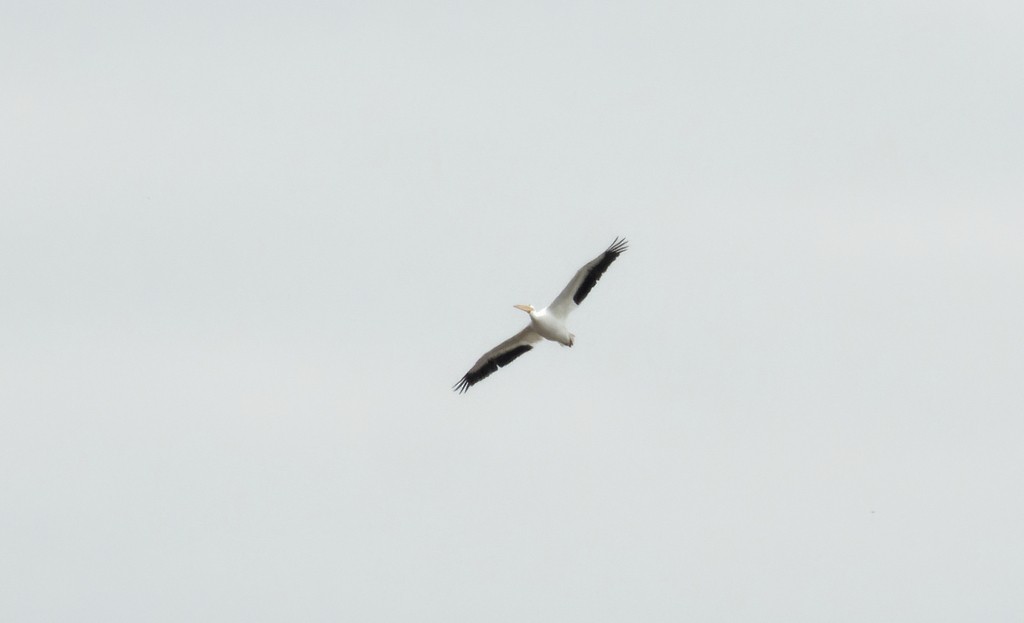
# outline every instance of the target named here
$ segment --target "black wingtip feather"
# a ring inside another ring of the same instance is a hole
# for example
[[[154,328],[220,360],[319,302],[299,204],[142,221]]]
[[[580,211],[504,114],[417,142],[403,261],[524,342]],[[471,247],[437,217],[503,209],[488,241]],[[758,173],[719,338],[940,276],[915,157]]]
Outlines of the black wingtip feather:
[[[628,241],[624,238],[621,239],[617,237],[604,253],[597,264],[590,270],[573,297],[573,301],[578,305],[583,301],[610,265],[620,254],[628,250]]]
[[[501,367],[506,366],[520,356],[533,348],[530,344],[521,344],[515,348],[495,356],[486,362],[478,370],[467,372],[461,380],[453,386],[453,390],[461,394],[467,391],[472,386],[486,378]]]

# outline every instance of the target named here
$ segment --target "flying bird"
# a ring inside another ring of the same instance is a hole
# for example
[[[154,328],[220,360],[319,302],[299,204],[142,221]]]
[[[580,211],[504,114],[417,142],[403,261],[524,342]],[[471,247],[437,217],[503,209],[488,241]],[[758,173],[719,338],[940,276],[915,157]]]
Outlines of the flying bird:
[[[484,354],[452,389],[462,393],[533,348],[533,344],[545,339],[572,347],[575,336],[567,330],[566,321],[569,314],[579,306],[614,260],[628,248],[626,239],[617,238],[603,253],[579,269],[561,293],[545,308],[537,310],[530,305],[513,306],[529,314],[531,323],[515,335]]]

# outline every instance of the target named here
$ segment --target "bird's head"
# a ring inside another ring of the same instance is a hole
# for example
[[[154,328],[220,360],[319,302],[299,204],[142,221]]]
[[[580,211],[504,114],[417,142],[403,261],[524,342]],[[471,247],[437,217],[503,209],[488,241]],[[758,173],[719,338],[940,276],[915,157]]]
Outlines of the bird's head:
[[[535,311],[532,305],[514,305],[514,307],[528,313],[532,313]]]

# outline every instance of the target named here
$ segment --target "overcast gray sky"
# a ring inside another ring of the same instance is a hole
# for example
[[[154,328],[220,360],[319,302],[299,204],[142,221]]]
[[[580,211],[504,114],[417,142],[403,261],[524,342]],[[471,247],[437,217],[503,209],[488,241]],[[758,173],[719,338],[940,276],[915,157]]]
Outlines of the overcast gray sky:
[[[962,1],[808,2],[58,2],[6,2],[0,11],[0,615],[3,621],[1019,621],[1024,619],[1024,328],[1024,4]],[[521,328],[516,302],[546,305],[578,268],[618,235],[632,242],[571,320],[575,348],[543,344],[460,397],[449,389],[483,352]]]

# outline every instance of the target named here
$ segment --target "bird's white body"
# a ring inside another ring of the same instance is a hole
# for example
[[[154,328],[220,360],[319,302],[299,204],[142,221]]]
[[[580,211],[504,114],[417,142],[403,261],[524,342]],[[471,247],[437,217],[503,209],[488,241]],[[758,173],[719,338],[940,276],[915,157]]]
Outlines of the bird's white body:
[[[547,308],[539,310],[532,310],[528,312],[531,319],[531,328],[543,338],[571,347],[574,342],[574,335],[568,331],[565,318],[561,318]]]
[[[496,370],[509,364],[518,357],[532,349],[533,344],[545,339],[571,347],[574,343],[575,336],[568,331],[566,324],[567,317],[583,301],[611,263],[628,248],[626,240],[617,238],[606,251],[582,267],[550,305],[537,311],[530,305],[514,305],[530,315],[530,324],[515,335],[484,354],[453,388],[460,393],[467,391],[469,387],[486,378]]]

